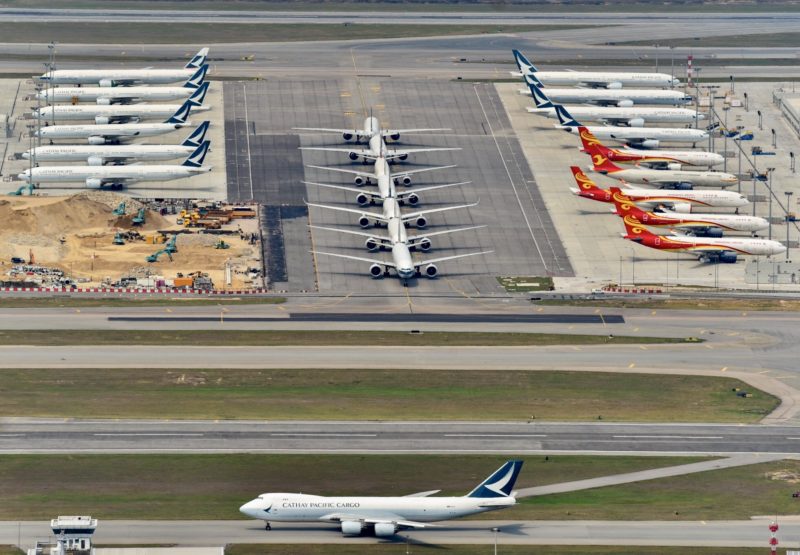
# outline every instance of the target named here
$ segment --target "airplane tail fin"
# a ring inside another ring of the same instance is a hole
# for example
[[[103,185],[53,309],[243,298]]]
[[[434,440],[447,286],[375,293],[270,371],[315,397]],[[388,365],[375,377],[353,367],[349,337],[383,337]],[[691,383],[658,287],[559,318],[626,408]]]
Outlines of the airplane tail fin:
[[[187,101],[196,106],[201,106],[203,103],[208,90],[209,84],[208,82],[203,82],[192,94]]]
[[[184,67],[187,69],[195,69],[199,68],[206,63],[207,56],[210,48],[202,48]]]
[[[189,146],[197,148],[204,142],[205,136],[209,127],[210,123],[209,121],[203,121],[181,144],[181,146]]]
[[[524,74],[537,72],[539,70],[518,50],[514,49],[512,52],[514,56],[515,62],[520,71]]]
[[[607,191],[597,186],[595,182],[590,179],[578,166],[571,166],[571,170],[574,178],[578,186],[577,193],[580,196],[584,196],[596,199],[597,200],[607,200]]]
[[[485,480],[464,497],[479,498],[499,498],[512,496],[513,488],[523,463],[521,460],[509,460]]]
[[[639,242],[648,237],[654,237],[654,235],[645,227],[642,224],[637,218],[629,215],[622,217],[626,232],[625,238],[635,242]]]
[[[192,107],[197,105],[190,100],[186,100],[176,112],[171,117],[166,120],[166,123],[174,123],[185,124],[187,121]]]
[[[536,108],[541,109],[554,108],[555,106],[550,100],[547,96],[539,87],[535,82],[526,80],[526,82],[530,88],[532,97],[536,106]]]
[[[209,149],[210,141],[206,140],[191,153],[181,165],[188,167],[197,168],[201,167]]]
[[[207,64],[203,64],[184,84],[183,87],[191,89],[196,89],[200,87],[204,82],[209,67]]]
[[[582,144],[584,152],[591,154],[598,153],[608,156],[610,149],[604,145],[601,141],[594,136],[589,129],[584,126],[578,126],[579,134]]]
[[[523,78],[528,86],[530,87],[531,84],[535,84],[539,89],[545,89],[544,84],[537,78],[535,74],[524,74]]]
[[[581,123],[574,119],[564,106],[556,103],[555,108],[557,117],[561,126],[570,127],[577,127],[581,126]]]
[[[617,188],[612,188],[612,200],[615,206],[617,215],[623,217],[630,216],[641,222],[646,213],[632,202],[630,198],[625,195]]]

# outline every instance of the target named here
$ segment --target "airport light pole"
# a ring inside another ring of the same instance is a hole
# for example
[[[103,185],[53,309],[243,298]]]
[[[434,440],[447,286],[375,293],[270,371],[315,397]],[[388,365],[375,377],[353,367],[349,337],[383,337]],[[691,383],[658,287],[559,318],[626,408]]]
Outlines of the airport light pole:
[[[790,230],[789,231],[791,221],[790,218],[791,196],[793,195],[793,191],[784,191],[787,198],[786,209],[786,247],[786,261],[789,262],[790,258],[789,234]]]
[[[772,139],[772,144],[773,148],[776,148],[777,146],[777,137],[776,132],[774,128],[771,129]]]
[[[790,163],[790,169],[792,173],[796,173],[795,159],[795,155],[793,151],[789,151]]]
[[[498,533],[500,532],[500,528],[494,527],[490,529],[494,534],[494,555],[497,555]]]
[[[771,167],[767,169],[768,173],[768,196],[769,194],[768,203],[768,221],[769,225],[768,230],[768,237],[771,241],[772,237],[772,196],[773,198],[772,189],[772,175],[775,168]]]
[[[761,110],[757,110],[758,122],[758,124],[759,130],[763,130],[763,121],[762,114]]]
[[[741,169],[742,149],[741,140],[738,136],[733,139],[738,148],[738,168],[737,177],[738,193],[742,193],[741,178]]]
[[[731,108],[727,105],[723,105],[724,117],[724,146],[723,171],[727,173],[727,151],[728,129],[728,123],[727,125],[728,117],[728,113]]]

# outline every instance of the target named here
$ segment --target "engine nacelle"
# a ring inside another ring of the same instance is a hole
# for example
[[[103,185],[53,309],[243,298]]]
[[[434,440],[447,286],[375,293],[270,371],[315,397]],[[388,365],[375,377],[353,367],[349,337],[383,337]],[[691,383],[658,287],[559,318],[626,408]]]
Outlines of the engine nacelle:
[[[425,276],[431,279],[435,278],[438,274],[438,270],[437,266],[433,264],[430,264],[426,266],[424,270]]]
[[[352,139],[354,134],[345,132],[342,136],[343,136],[344,140],[348,141]]]
[[[724,252],[719,255],[718,260],[721,263],[737,263],[737,254],[730,252]]]
[[[381,278],[383,275],[383,269],[380,265],[376,264],[373,264],[369,269],[370,276],[376,279]]]
[[[678,190],[691,190],[693,189],[693,185],[692,183],[684,182],[680,182],[675,184],[674,183],[673,189]]]
[[[110,123],[110,119],[106,116],[96,116],[94,119],[96,124],[101,125],[106,125]]]
[[[672,211],[679,213],[687,214],[691,212],[692,207],[690,203],[676,203],[672,205]]]
[[[108,105],[112,104],[111,100],[108,98],[97,98],[96,100],[96,104],[99,105]]]
[[[356,202],[361,206],[365,206],[370,204],[371,200],[371,198],[367,195],[363,193],[361,193],[356,196]]]
[[[623,87],[622,83],[618,82],[611,82],[607,84],[606,88],[609,89],[620,89]]]
[[[375,535],[378,537],[385,537],[392,536],[396,534],[398,528],[396,524],[392,523],[377,523],[374,525]]]
[[[400,133],[393,133],[395,134],[391,134],[390,137],[392,140],[396,141],[400,139]]]
[[[628,108],[633,106],[634,102],[632,100],[624,99],[626,100],[621,100],[617,102],[616,106],[619,107],[624,107]]]
[[[113,87],[115,84],[113,80],[109,79],[101,79],[98,84],[101,87]]]
[[[362,215],[359,219],[358,221],[359,225],[363,228],[367,228],[371,226],[371,222],[370,220],[366,215]]]
[[[102,145],[107,144],[107,142],[105,138],[101,136],[91,136],[87,138],[89,145]]]
[[[85,184],[87,188],[92,189],[100,189],[102,186],[102,180],[97,178],[87,178]]]
[[[416,206],[418,205],[420,201],[419,196],[415,193],[413,193],[405,197],[405,201],[410,205],[412,206]]]
[[[633,118],[628,121],[628,125],[631,127],[643,127],[645,123],[644,119],[642,118]]]
[[[659,140],[651,139],[647,139],[638,144],[641,148],[648,149],[654,149],[658,148],[660,143]]]
[[[404,186],[408,186],[411,185],[412,181],[410,176],[406,175],[399,178],[399,182],[403,184]]]
[[[723,230],[719,228],[713,227],[701,229],[695,231],[695,235],[698,236],[714,238],[719,238],[723,237]]]
[[[354,184],[358,186],[362,186],[368,182],[368,180],[362,176],[358,176],[354,178]]]
[[[341,521],[341,530],[343,535],[350,536],[357,536],[362,534],[364,526],[362,522],[358,521]]]
[[[666,166],[668,170],[677,171],[681,170],[683,166],[679,163],[672,162],[674,163],[668,163]]]
[[[396,158],[401,161],[405,161],[408,159],[408,155],[406,152],[405,154],[402,154]]]
[[[354,161],[358,160],[359,156],[359,154],[355,152],[349,152],[349,154],[348,155],[351,160]]]
[[[426,237],[423,237],[417,244],[418,248],[424,252],[428,252],[432,249],[432,244],[430,239]]]
[[[90,156],[87,160],[87,164],[90,166],[100,166],[104,165],[104,160],[102,157],[98,156]]]
[[[420,216],[415,219],[415,226],[420,229],[424,228],[426,227],[428,222],[426,217],[422,216]]]
[[[379,249],[379,243],[375,238],[369,237],[365,242],[365,248],[370,251],[375,251]]]

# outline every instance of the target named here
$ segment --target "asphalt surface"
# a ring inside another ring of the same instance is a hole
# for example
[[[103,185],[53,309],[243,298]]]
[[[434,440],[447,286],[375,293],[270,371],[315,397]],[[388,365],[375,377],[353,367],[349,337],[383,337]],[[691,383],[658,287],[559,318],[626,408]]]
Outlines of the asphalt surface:
[[[0,423],[0,453],[200,453],[258,452],[263,453],[506,453],[686,454],[709,455],[754,454],[783,454],[791,456],[800,454],[800,428],[783,426],[680,424],[537,423],[379,422],[128,421],[122,420],[73,421],[29,419],[3,419]]]
[[[361,322],[365,321],[403,323],[501,323],[564,324],[624,324],[624,318],[619,315],[567,314],[449,314],[405,314],[337,313],[288,313],[288,319],[293,322]],[[207,316],[109,316],[108,321],[141,322],[219,322],[219,315]],[[287,318],[269,317],[226,316],[225,319],[230,322],[284,322]]]

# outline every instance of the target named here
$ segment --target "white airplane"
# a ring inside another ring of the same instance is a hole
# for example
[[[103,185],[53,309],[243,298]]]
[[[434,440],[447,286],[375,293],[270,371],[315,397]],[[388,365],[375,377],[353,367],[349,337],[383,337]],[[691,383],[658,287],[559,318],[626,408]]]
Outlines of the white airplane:
[[[179,145],[161,145],[139,144],[115,145],[53,145],[36,147],[27,151],[20,156],[25,159],[32,159],[38,162],[84,162],[91,166],[125,163],[130,161],[151,160],[168,160],[187,157],[197,149],[203,142],[210,123],[206,121],[199,126]]]
[[[182,106],[174,104],[114,104],[110,105],[55,105],[42,107],[33,111],[33,117],[50,122],[81,120],[92,120],[99,125],[114,123],[134,123],[144,119],[163,119],[171,116]],[[194,91],[187,101],[193,104],[192,111],[207,111],[211,108],[202,105],[208,89],[209,83],[205,82]]]
[[[369,138],[368,147],[364,149],[359,149],[332,147],[298,147],[302,150],[315,151],[340,152],[347,153],[350,159],[354,161],[362,157],[365,161],[381,157],[387,160],[406,160],[410,154],[429,152],[449,151],[462,150],[459,148],[417,148],[389,149],[381,135],[377,134]]]
[[[165,84],[186,81],[192,77],[199,68],[205,64],[209,48],[203,48],[181,69],[155,69],[151,68],[139,69],[91,69],[69,70],[56,70],[47,72],[38,77],[38,79],[51,85],[72,84],[94,84],[102,87],[123,86],[129,86],[139,84]]]
[[[45,126],[34,132],[35,136],[52,141],[63,139],[86,139],[90,145],[116,144],[136,138],[154,136],[171,132],[191,124],[187,119],[191,110],[195,108],[195,104],[187,100],[176,112],[163,123],[134,123],[94,125],[90,124],[84,125],[63,125]]]
[[[265,493],[240,507],[242,513],[252,518],[267,521],[267,529],[271,529],[270,522],[319,522],[338,523],[344,535],[360,535],[371,530],[379,537],[387,537],[396,534],[398,530],[410,528],[425,528],[433,525],[427,523],[462,517],[513,506],[516,502],[513,487],[523,463],[520,459],[507,462],[468,494],[462,497],[434,497],[440,490],[422,492],[402,497],[325,497],[313,495],[289,493]]]
[[[698,150],[686,151],[649,150],[623,148],[619,149],[607,147],[585,127],[579,127],[582,151],[587,153],[590,148],[606,157],[614,163],[630,163],[663,169],[679,170],[684,166],[713,166],[723,164],[724,157],[717,153]]]
[[[381,158],[376,158],[372,172],[345,168],[338,168],[309,165],[305,167],[354,175],[354,183],[359,186],[368,185],[374,180],[380,185],[382,176],[390,176],[392,181],[396,184],[402,184],[408,187],[412,182],[412,176],[421,173],[436,170],[449,169],[457,166],[454,165],[421,168],[413,170],[405,170],[392,174],[385,159]]]
[[[106,187],[114,189],[120,189],[131,184],[146,181],[165,181],[186,178],[211,171],[211,167],[202,165],[209,147],[210,141],[205,141],[180,165],[123,165],[101,166],[49,166],[27,169],[18,175],[18,178],[32,184],[50,183],[83,182],[87,188],[98,189]]]
[[[512,50],[519,71],[511,72],[512,76],[532,75],[544,85],[563,85],[572,86],[576,85],[597,88],[619,89],[624,86],[667,87],[672,87],[680,85],[680,81],[672,76],[662,73],[632,72],[597,72],[575,71],[540,71],[523,55],[517,50]]]
[[[653,149],[658,148],[661,142],[685,142],[694,143],[708,139],[708,132],[702,129],[684,128],[646,127],[598,126],[585,126],[574,119],[564,106],[557,104],[555,108],[559,123],[556,127],[574,134],[579,134],[579,127],[585,127],[597,138],[614,140],[621,143],[647,149]]]
[[[358,142],[363,139],[370,140],[374,135],[379,135],[385,139],[390,138],[396,141],[400,139],[401,134],[413,134],[423,132],[452,131],[451,129],[443,128],[394,129],[381,129],[379,119],[371,116],[366,118],[362,129],[311,128],[306,128],[300,127],[292,128],[293,130],[323,132],[332,133],[341,133],[344,139],[348,141],[354,138]]]
[[[428,226],[428,215],[438,213],[477,206],[479,202],[461,205],[457,205],[406,213],[398,215],[395,205],[399,204],[391,197],[382,204],[382,212],[378,213],[336,206],[325,205],[305,202],[307,206],[354,214],[358,216],[358,224],[363,228],[376,227],[387,224],[390,219],[399,217],[406,226],[412,224],[420,230]],[[390,203],[388,200],[395,201]]]
[[[137,102],[165,101],[176,100],[184,101],[192,95],[196,89],[202,85],[209,65],[203,65],[195,73],[183,86],[166,86],[160,87],[142,86],[120,87],[59,87],[44,89],[33,96],[47,103],[71,102],[69,103],[92,102],[100,105],[117,104],[125,104]]]
[[[648,123],[692,123],[698,120],[702,120],[706,117],[692,109],[671,107],[647,107],[635,106],[631,107],[569,106],[569,113],[585,121],[597,121],[615,124],[622,124],[632,127],[641,127]],[[535,85],[530,85],[536,108],[527,108],[527,112],[540,114],[550,118],[557,118],[556,106],[543,91]]]
[[[637,204],[650,208],[663,207],[669,207],[673,212],[682,213],[689,213],[695,207],[733,208],[737,209],[750,203],[745,196],[734,191],[701,189],[693,190],[667,191],[663,189],[637,188],[627,186],[623,189],[612,187],[607,190],[598,187],[578,166],[572,166],[571,170],[578,186],[577,188],[570,188],[571,192],[577,196],[601,202],[612,203],[615,191],[623,194]]]
[[[691,103],[694,98],[679,91],[655,89],[594,89],[541,87],[553,103],[563,104],[568,103],[586,104],[585,103],[607,106],[628,107],[641,104],[660,105],[683,105]],[[520,94],[532,96],[532,92],[530,88],[531,83],[537,84],[529,74],[523,77],[530,86],[519,90]]]

